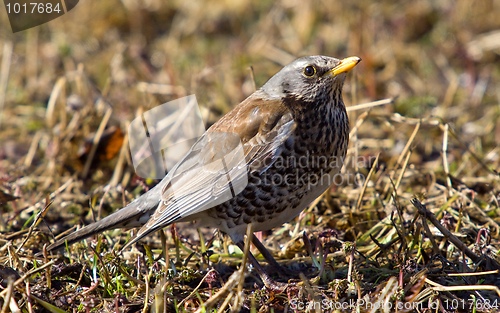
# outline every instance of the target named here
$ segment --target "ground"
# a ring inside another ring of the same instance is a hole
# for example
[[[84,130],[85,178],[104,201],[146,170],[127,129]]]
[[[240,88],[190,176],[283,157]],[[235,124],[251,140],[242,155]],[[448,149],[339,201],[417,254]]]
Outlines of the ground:
[[[399,312],[495,312],[500,310],[499,250],[500,228],[500,55],[500,3],[494,0],[418,1],[271,1],[118,1],[81,1],[70,12],[48,23],[13,34],[5,10],[0,9],[0,297],[1,312],[171,312],[175,311],[310,312],[376,312],[392,312],[401,305]],[[293,221],[259,236],[281,264],[296,274],[273,277],[290,285],[282,294],[265,288],[254,273],[240,270],[245,255],[223,235],[180,223],[153,235],[127,250],[120,251],[134,231],[113,230],[49,254],[43,248],[56,238],[110,214],[152,187],[157,181],[137,177],[128,150],[127,125],[142,112],[184,95],[195,94],[207,127],[294,58],[315,53],[337,57],[358,56],[363,60],[349,75],[344,90],[351,126],[349,151],[343,174],[328,191]]]

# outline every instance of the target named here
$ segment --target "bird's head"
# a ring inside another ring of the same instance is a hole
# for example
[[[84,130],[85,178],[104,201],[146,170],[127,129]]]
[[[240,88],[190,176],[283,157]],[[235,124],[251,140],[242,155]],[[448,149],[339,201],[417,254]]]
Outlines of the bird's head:
[[[341,98],[341,93],[346,74],[362,60],[358,57],[350,57],[340,60],[335,58],[324,56],[306,56],[298,59],[289,64],[272,77],[262,86],[261,90],[271,98],[280,99],[293,111],[298,111],[309,110],[324,105],[343,105]]]

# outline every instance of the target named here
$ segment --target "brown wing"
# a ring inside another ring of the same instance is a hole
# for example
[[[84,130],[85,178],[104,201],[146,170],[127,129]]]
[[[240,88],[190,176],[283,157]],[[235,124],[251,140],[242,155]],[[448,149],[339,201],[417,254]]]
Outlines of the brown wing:
[[[273,163],[281,152],[280,146],[288,139],[295,128],[295,124],[289,111],[282,103],[276,100],[263,101],[254,94],[241,103],[217,122],[197,141],[186,155],[168,174],[164,179],[170,180],[165,185],[162,194],[162,200],[147,224],[142,227],[131,244],[149,233],[166,226],[178,220],[210,208],[229,200],[244,189],[248,181],[247,177],[250,172],[263,170]]]

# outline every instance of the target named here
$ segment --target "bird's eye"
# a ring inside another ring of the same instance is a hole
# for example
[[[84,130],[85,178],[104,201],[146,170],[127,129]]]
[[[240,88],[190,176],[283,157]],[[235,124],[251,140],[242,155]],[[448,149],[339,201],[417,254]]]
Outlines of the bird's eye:
[[[313,66],[310,65],[305,67],[303,72],[305,76],[310,77],[311,77],[316,74],[316,68]]]

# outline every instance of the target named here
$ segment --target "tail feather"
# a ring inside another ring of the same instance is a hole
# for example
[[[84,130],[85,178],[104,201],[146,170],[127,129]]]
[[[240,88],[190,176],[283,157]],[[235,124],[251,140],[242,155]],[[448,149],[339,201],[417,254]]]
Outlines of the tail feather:
[[[161,191],[165,181],[163,181],[149,191],[123,208],[99,221],[86,226],[58,240],[47,247],[48,252],[49,251],[57,249],[67,244],[69,245],[86,238],[104,231],[119,228],[127,228],[140,227],[146,223],[156,208],[161,198]]]

